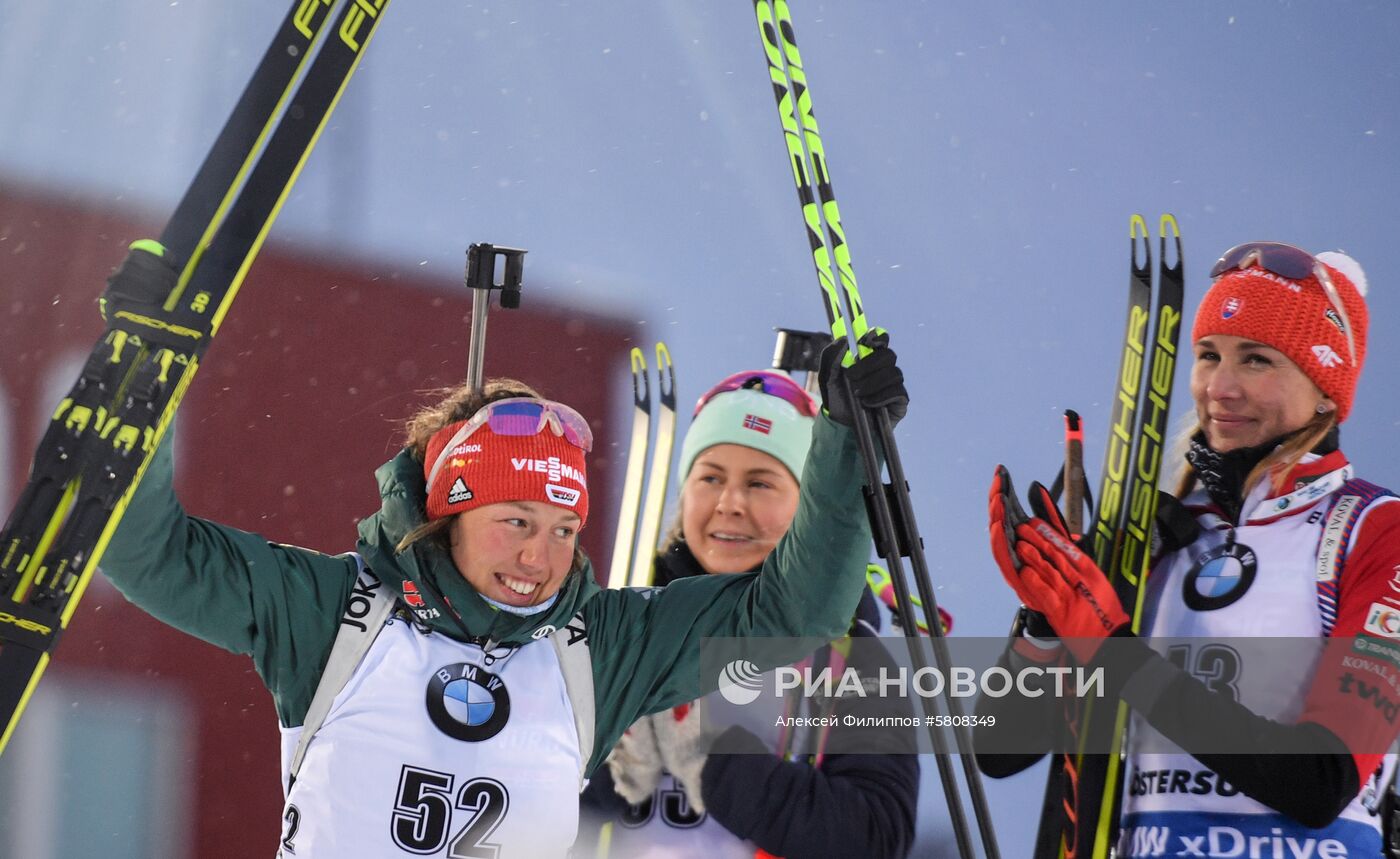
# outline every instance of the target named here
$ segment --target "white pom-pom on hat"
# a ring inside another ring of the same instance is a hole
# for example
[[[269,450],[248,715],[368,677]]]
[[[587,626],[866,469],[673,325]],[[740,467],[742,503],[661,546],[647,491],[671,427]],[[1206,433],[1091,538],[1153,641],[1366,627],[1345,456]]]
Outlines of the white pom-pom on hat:
[[[1356,260],[1340,251],[1331,251],[1317,254],[1316,259],[1337,270],[1349,279],[1362,297],[1366,297],[1368,290],[1368,282],[1364,271]]]

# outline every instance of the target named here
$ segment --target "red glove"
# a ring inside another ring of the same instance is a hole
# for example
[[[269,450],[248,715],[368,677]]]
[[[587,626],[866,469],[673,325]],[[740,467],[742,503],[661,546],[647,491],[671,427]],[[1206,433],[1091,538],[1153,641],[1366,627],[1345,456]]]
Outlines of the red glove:
[[[1009,473],[998,465],[989,496],[991,550],[1005,579],[1027,607],[1043,614],[1081,664],[1091,661],[1101,642],[1130,623],[1112,586],[1090,557],[1075,545],[1047,490],[1038,483],[1031,484],[1030,501],[1035,517],[1028,516],[1015,496]]]

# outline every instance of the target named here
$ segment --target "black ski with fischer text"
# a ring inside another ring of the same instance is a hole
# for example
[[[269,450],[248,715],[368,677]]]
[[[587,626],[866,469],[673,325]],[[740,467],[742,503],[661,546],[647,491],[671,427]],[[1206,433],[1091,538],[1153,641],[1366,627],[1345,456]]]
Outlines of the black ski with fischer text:
[[[1135,633],[1140,632],[1170,404],[1177,358],[1184,294],[1182,247],[1177,221],[1170,215],[1162,216],[1159,227],[1159,255],[1154,270],[1147,221],[1135,214],[1130,223],[1131,260],[1128,309],[1096,510],[1084,538],[1091,555],[1115,587]],[[1092,708],[1087,701],[1082,712],[1066,713],[1082,750],[1092,743],[1088,737],[1106,738],[1113,754],[1053,754],[1034,855],[1038,859],[1107,859],[1117,835],[1124,761],[1121,752],[1127,721],[1126,706]],[[1174,262],[1169,262],[1168,239],[1172,242]]]
[[[103,299],[107,328],[91,352],[76,383],[56,409],[35,453],[30,476],[0,534],[0,751],[6,746],[133,492],[282,205],[376,29],[389,0],[296,0],[160,237],[134,243]]]

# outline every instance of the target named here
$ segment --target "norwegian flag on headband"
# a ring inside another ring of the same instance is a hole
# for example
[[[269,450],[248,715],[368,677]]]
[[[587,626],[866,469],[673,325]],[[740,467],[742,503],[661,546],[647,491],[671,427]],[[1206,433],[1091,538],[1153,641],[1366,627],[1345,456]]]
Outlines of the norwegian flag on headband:
[[[752,414],[747,414],[743,421],[743,427],[766,435],[770,433],[772,426],[772,421]]]

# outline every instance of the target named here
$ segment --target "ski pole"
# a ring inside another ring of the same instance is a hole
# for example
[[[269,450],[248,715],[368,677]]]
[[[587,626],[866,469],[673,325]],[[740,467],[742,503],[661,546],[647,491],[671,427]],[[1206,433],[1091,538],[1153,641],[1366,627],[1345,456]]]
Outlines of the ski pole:
[[[833,337],[844,339],[862,356],[870,351],[861,342],[868,329],[829,175],[825,152],[811,107],[811,101],[786,0],[754,0],[755,11],[804,219]],[[927,611],[938,612],[937,602],[931,585],[889,413],[884,407],[856,413],[855,430],[867,477],[867,496],[878,550],[888,565],[901,611],[913,618],[908,587],[900,557],[910,557],[919,592]],[[947,703],[984,850],[993,859],[999,856],[982,786],[958,703],[950,698]],[[951,821],[961,854],[968,857],[972,847],[956,779],[949,765],[945,739],[934,729],[931,734]],[[935,662],[945,668],[952,663],[940,624],[929,624]],[[913,660],[923,663],[917,628],[910,623],[905,630]],[[885,454],[891,483],[883,483],[874,440],[877,431]],[[834,256],[850,321],[848,327],[831,269]],[[812,176],[816,176],[819,207],[812,191]],[[793,105],[801,110],[801,134]]]
[[[1065,423],[1064,501],[1061,507],[1064,511],[1066,524],[1072,538],[1077,540],[1083,533],[1084,519],[1083,515],[1085,476],[1083,461],[1083,430],[1079,414],[1070,408],[1064,413]]]
[[[811,112],[811,103],[796,46],[786,3],[755,0],[755,11],[800,204],[833,338],[848,340],[853,332],[858,343],[868,329],[840,227],[830,230],[833,248],[828,249],[822,215],[839,224],[839,213],[831,192],[824,149]],[[857,413],[855,430],[866,474],[867,497],[878,554],[885,558],[895,586],[897,603],[908,618],[912,615],[895,533],[874,447],[869,415]],[[931,737],[940,778],[960,855],[970,856],[971,842],[956,778],[951,769],[945,738],[935,730]],[[842,268],[840,279],[851,315],[849,331],[832,270],[832,256]],[[911,658],[922,667],[923,657],[915,642],[909,642]],[[820,209],[811,183],[814,176],[823,191]],[[803,115],[800,125],[795,112],[799,104]]]
[[[818,396],[818,374],[821,351],[833,341],[829,333],[804,331],[776,327],[777,337],[771,366],[788,374],[801,370],[805,375],[804,388],[811,394]],[[895,597],[895,590],[889,572],[875,563],[867,566],[867,583],[874,595],[898,616],[898,606]],[[945,633],[951,629],[952,617],[940,607],[938,613],[939,621]],[[901,622],[915,624],[920,631],[927,634],[927,619],[916,616]],[[923,607],[920,599],[911,595],[910,600],[913,607],[922,612]]]

